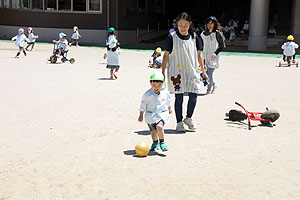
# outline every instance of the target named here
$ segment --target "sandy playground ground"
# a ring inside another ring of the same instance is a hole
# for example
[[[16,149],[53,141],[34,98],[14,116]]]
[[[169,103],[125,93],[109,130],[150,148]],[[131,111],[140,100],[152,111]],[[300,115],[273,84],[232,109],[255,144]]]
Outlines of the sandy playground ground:
[[[109,72],[102,57],[106,49],[89,47],[71,47],[69,56],[76,59],[75,64],[49,64],[47,60],[52,52],[52,44],[37,44],[35,52],[29,52],[26,58],[22,55],[20,59],[14,59],[17,49],[12,42],[0,42],[0,200],[55,200],[66,199],[70,200],[137,199],[190,199],[255,200],[268,199],[293,200],[300,199],[300,109],[299,105],[300,93],[300,69],[293,67],[274,67],[280,59],[275,57],[258,57],[238,55],[222,55],[221,60],[221,68],[216,71],[215,76],[218,87],[214,95],[199,97],[193,118],[198,127],[197,131],[181,134],[174,131],[176,124],[174,112],[170,121],[166,126],[166,142],[170,151],[153,153],[145,158],[136,157],[134,147],[140,140],[151,144],[151,138],[146,124],[137,122],[141,97],[149,87],[149,76],[154,70],[146,67],[148,59],[152,52],[148,51],[123,50],[120,56],[121,68],[118,80],[108,80]],[[250,111],[264,111],[266,106],[278,109],[281,115],[274,128],[258,126],[249,131],[246,124],[232,123],[224,120],[226,111],[238,107],[234,105],[235,100],[241,103]]]

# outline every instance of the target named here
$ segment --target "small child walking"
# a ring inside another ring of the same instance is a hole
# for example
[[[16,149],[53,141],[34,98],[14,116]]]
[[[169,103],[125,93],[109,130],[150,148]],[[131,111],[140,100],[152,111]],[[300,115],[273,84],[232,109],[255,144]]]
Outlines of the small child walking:
[[[75,26],[73,28],[73,33],[71,37],[71,41],[70,45],[71,47],[73,43],[76,43],[76,47],[79,47],[79,38],[81,38],[81,35],[79,33],[78,28],[79,27]]]
[[[33,29],[34,28],[30,27],[28,29],[28,37],[29,41],[30,41],[25,49],[27,52],[28,50],[28,49],[31,45],[31,51],[36,51],[34,50],[35,42],[38,37],[39,36],[35,35],[34,36]]]
[[[29,43],[30,42],[28,38],[24,35],[24,29],[22,28],[21,27],[18,31],[18,35],[15,36],[10,40],[15,41],[16,41],[15,44],[19,49],[17,55],[16,54],[15,58],[19,58],[21,52],[23,51],[23,52],[26,57],[26,53],[24,47],[24,42],[27,41]]]
[[[107,59],[107,68],[111,69],[110,70],[110,79],[117,79],[117,72],[118,72],[120,67],[119,62],[119,49],[120,44],[117,39],[115,34],[115,30],[112,26],[110,29],[109,27],[108,34],[109,34],[107,39],[106,42],[107,49],[107,53],[104,54],[104,59],[108,58]]]
[[[171,98],[170,94],[168,90],[164,88],[162,89],[163,84],[164,80],[164,75],[159,71],[155,71],[157,72],[152,73],[150,77],[150,82],[151,88],[145,92],[142,98],[140,109],[140,113],[138,119],[139,122],[142,122],[144,113],[145,113],[145,120],[151,132],[151,136],[153,141],[150,151],[158,150],[159,146],[162,151],[167,151],[168,148],[164,141],[164,125],[169,121],[169,116],[172,112],[170,104],[171,102]],[[159,138],[159,143],[157,142]]]

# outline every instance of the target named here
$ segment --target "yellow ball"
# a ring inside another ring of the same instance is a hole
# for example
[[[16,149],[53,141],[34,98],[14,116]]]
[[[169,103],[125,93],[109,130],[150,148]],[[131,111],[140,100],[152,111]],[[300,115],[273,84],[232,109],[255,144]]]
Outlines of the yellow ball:
[[[139,142],[135,147],[136,154],[140,157],[144,157],[148,155],[150,148],[148,144],[144,142]]]

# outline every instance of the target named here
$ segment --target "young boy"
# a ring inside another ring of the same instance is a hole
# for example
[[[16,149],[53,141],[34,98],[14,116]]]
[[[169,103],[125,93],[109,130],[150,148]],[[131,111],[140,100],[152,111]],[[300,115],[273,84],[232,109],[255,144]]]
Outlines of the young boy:
[[[72,42],[70,44],[71,47],[73,43],[76,43],[76,47],[79,47],[78,42],[79,42],[79,38],[81,38],[81,35],[79,34],[78,27],[76,26],[74,26],[73,31],[73,35],[72,33],[71,40]]]
[[[153,68],[161,68],[162,62],[162,57],[161,55],[162,51],[160,47],[158,47],[153,53],[149,60],[149,67],[151,68],[155,67]]]
[[[34,36],[33,29],[34,28],[30,27],[28,29],[28,37],[29,41],[30,41],[25,49],[27,52],[28,50],[28,49],[32,44],[31,51],[35,51],[34,48],[35,42],[38,37],[39,36],[35,35]]]
[[[142,122],[143,120],[143,115],[145,112],[145,121],[148,125],[149,129],[150,129],[153,142],[152,147],[151,145],[150,151],[158,150],[159,145],[162,151],[167,151],[168,149],[167,145],[164,142],[164,124],[168,122],[169,116],[172,112],[170,104],[171,102],[171,97],[169,91],[166,89],[162,89],[163,84],[164,80],[164,76],[161,72],[157,71],[152,73],[150,77],[150,82],[151,88],[145,92],[142,98],[140,109],[140,114],[137,121]],[[158,138],[160,143],[158,145]]]
[[[290,34],[287,38],[287,42],[284,43],[281,48],[283,49],[283,59],[284,63],[286,60],[286,56],[293,56],[293,61],[291,62],[295,63],[295,59],[296,53],[295,49],[296,49],[300,46],[292,40],[294,40],[294,37],[291,35]]]
[[[24,42],[27,41],[29,43],[30,42],[28,38],[24,35],[24,29],[22,28],[21,27],[18,31],[18,35],[14,36],[11,40],[14,41],[15,39],[16,43],[15,41],[15,45],[19,47],[19,50],[16,56],[15,57],[15,58],[19,58],[20,53],[23,51],[23,52],[26,57],[26,53],[24,49]]]
[[[67,52],[68,52],[68,42],[66,38],[68,36],[64,33],[60,33],[59,35],[59,39],[58,41],[54,40],[52,41],[58,44],[58,52],[59,50],[58,55],[60,56],[62,51]]]

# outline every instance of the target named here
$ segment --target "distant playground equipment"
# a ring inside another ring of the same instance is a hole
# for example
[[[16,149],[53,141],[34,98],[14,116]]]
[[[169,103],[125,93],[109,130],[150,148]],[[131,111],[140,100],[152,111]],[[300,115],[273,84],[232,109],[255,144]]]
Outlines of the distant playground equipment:
[[[282,62],[279,62],[278,67],[288,66],[289,67],[292,65],[296,66],[297,67],[298,67],[298,63],[295,59],[295,61],[291,61],[293,60],[292,57],[293,56],[286,56],[286,61]]]
[[[59,55],[58,56],[59,52],[58,44],[54,43],[54,46],[52,55],[50,57],[49,61],[52,63],[56,63],[59,56],[62,56],[61,60],[64,64],[67,60],[68,61],[72,64],[76,61],[75,60],[74,58],[68,59],[67,57],[67,53],[68,51],[61,50],[61,54]]]
[[[230,122],[231,121],[235,121],[240,122],[244,120],[248,119],[248,129],[251,130],[251,120],[258,121],[259,121],[263,124],[262,125],[273,127],[274,126],[273,122],[274,122],[280,117],[280,113],[276,110],[275,109],[269,110],[270,109],[266,108],[267,111],[263,112],[250,112],[245,109],[240,103],[236,102],[235,103],[235,104],[241,107],[244,111],[245,112],[242,111],[233,109],[228,112],[230,113],[225,113],[226,117],[229,117]]]
[[[135,149],[137,156],[142,157],[146,157],[148,155],[150,148],[150,147],[147,143],[143,142],[139,142],[135,147]]]

